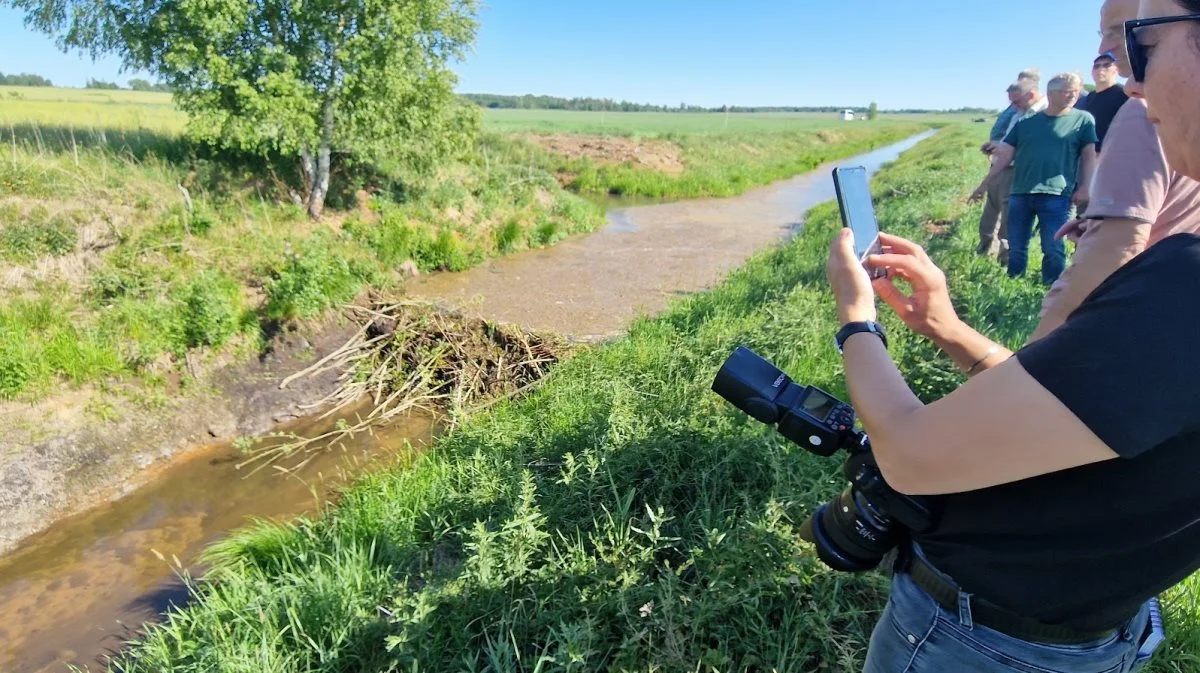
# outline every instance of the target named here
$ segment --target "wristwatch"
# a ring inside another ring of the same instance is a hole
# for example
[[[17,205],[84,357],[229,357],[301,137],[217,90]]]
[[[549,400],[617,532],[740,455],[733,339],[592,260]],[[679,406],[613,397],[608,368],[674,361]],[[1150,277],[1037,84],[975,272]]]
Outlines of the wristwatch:
[[[845,324],[837,333],[835,337],[835,344],[839,353],[843,353],[844,343],[851,335],[862,332],[867,332],[876,334],[883,342],[886,349],[887,343],[887,339],[883,326],[875,321],[860,321]]]

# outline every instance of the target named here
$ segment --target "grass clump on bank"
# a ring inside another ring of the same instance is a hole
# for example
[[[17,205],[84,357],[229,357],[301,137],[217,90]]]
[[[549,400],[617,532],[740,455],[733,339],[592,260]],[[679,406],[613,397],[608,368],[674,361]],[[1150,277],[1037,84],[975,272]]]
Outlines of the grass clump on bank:
[[[576,355],[525,398],[476,416],[407,469],[371,475],[321,518],[245,529],[208,551],[215,568],[197,586],[194,603],[154,629],[113,665],[119,671],[594,671],[859,670],[871,627],[884,602],[886,581],[880,574],[852,576],[825,570],[795,530],[817,505],[844,487],[839,460],[811,456],[730,407],[708,390],[714,373],[735,345],[747,344],[800,380],[845,395],[839,360],[828,342],[836,322],[823,274],[828,241],[840,222],[828,204],[811,214],[803,237],[757,256],[710,292],[684,299],[661,317],[636,321],[627,337]],[[1042,290],[1034,280],[1009,280],[998,265],[973,256],[976,210],[958,204],[978,176],[955,168],[977,158],[978,132],[956,127],[927,142],[882,173],[874,186],[882,228],[923,241],[948,275],[965,318],[1014,347],[1033,327]],[[1171,643],[1153,671],[1191,671],[1200,660],[1200,585],[1194,578],[1167,598]],[[951,363],[884,313],[893,334],[891,349],[919,394],[928,401],[962,382]]]

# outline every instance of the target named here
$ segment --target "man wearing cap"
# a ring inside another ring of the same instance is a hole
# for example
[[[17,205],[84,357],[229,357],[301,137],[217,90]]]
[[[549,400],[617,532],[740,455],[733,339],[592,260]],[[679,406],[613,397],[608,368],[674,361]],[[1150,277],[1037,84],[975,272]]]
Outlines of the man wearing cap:
[[[1095,117],[1098,138],[1097,151],[1102,151],[1103,142],[1117,113],[1129,98],[1121,85],[1117,83],[1118,70],[1116,59],[1112,52],[1106,52],[1095,58],[1092,70],[1092,75],[1095,85],[1095,89],[1078,108],[1089,112]]]

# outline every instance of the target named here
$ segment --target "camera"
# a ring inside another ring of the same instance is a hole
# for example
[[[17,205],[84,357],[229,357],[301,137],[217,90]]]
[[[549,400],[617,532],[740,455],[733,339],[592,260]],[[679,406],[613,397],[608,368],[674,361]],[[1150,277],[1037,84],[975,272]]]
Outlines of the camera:
[[[886,554],[906,539],[911,532],[927,532],[936,522],[938,513],[935,499],[901,494],[887,484],[875,461],[867,435],[855,429],[855,412],[850,405],[815,387],[796,384],[782,371],[743,345],[736,349],[721,367],[712,384],[712,390],[736,407],[762,423],[774,425],[785,438],[812,453],[828,458],[842,448],[848,453],[842,472],[851,484],[839,495],[819,507],[801,527],[801,536],[814,544],[821,562],[836,570],[858,572],[875,568]]]

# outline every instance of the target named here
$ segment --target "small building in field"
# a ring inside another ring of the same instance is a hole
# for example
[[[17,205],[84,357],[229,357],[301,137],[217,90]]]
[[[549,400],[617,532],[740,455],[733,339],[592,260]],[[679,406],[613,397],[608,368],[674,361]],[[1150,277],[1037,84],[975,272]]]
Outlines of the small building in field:
[[[841,113],[841,119],[844,121],[855,121],[855,112],[851,109],[844,109]]]

